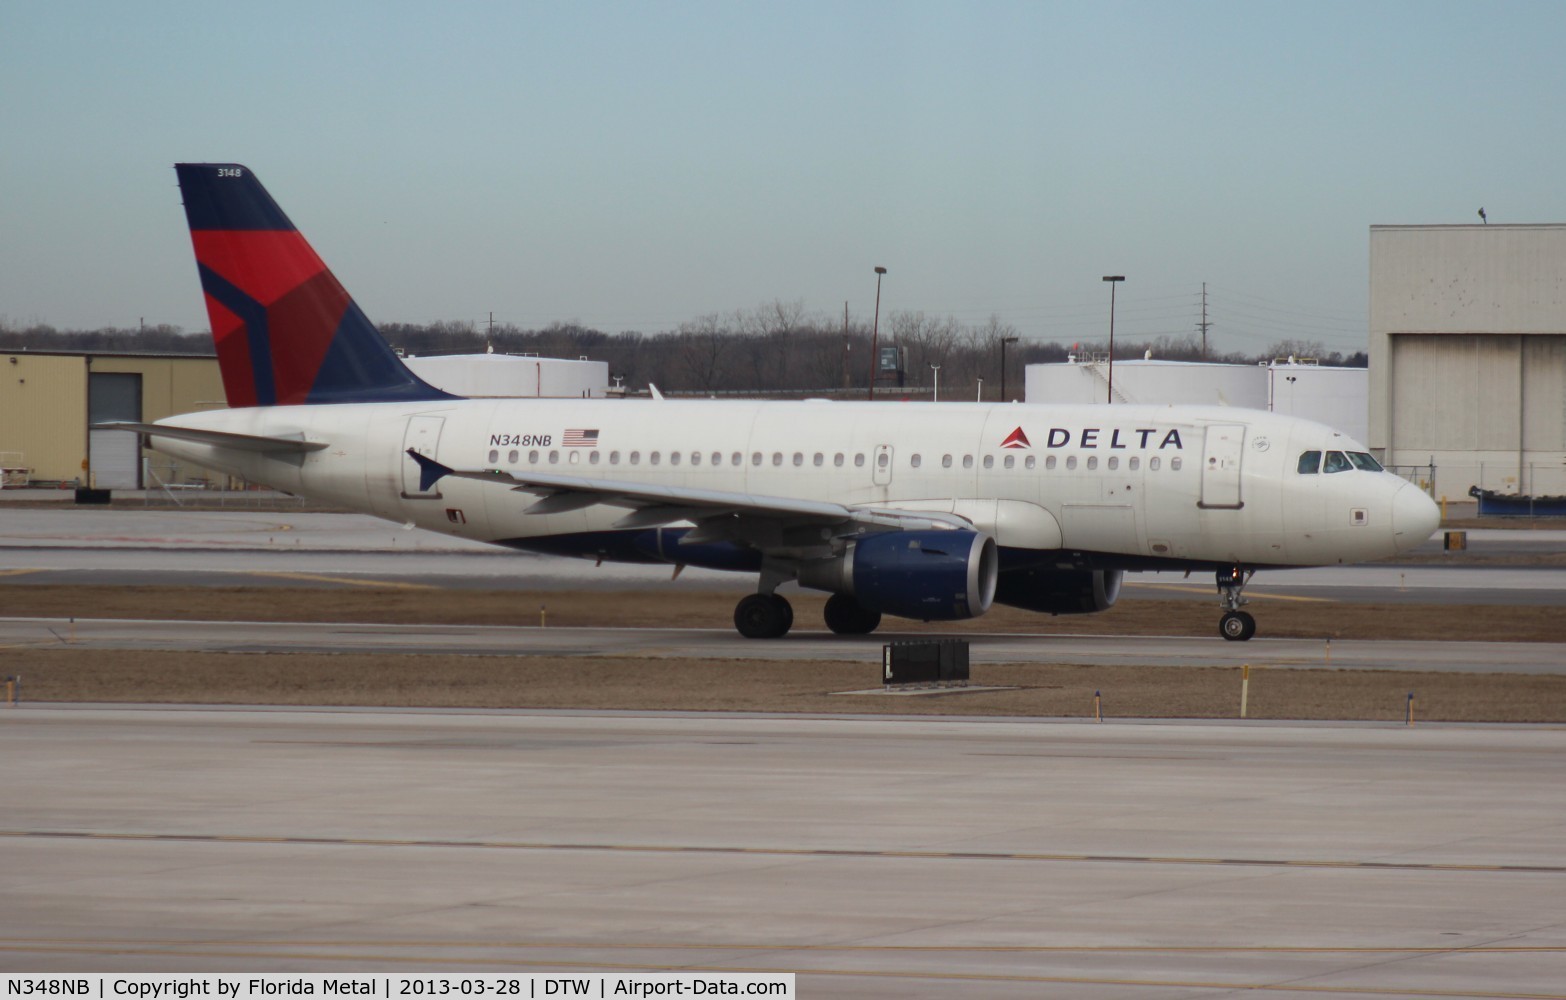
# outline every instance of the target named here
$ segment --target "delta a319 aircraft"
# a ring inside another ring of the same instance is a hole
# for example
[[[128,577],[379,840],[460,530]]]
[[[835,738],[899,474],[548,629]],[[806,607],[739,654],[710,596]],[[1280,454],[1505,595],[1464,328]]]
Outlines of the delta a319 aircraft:
[[[1114,605],[1125,571],[1215,572],[1223,638],[1244,641],[1256,632],[1242,590],[1256,569],[1346,564],[1392,556],[1426,541],[1440,522],[1437,507],[1423,491],[1381,468],[1364,447],[1317,423],[1244,409],[1184,406],[456,398],[425,383],[408,370],[247,167],[235,164],[176,165],[229,408],[119,426],[148,435],[152,447],[184,460],[397,522],[522,550],[603,560],[695,566],[755,574],[758,589],[738,602],[734,624],[747,638],[779,638],[789,631],[794,614],[776,588],[788,581],[829,593],[824,622],[834,633],[869,634],[886,615],[929,621],[974,618],[998,603],[1047,614],[1097,613]]]

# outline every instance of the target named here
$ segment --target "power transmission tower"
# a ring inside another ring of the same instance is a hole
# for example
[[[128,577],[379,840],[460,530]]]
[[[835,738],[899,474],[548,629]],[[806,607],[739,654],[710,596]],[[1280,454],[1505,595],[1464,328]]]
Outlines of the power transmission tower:
[[[1204,362],[1208,357],[1207,333],[1212,323],[1207,320],[1207,286],[1203,281],[1201,297],[1201,320],[1197,325],[1201,335],[1201,357]]]
[[[849,333],[848,302],[845,300],[843,324],[843,350],[842,373],[844,390],[848,390],[850,386],[849,355],[850,350]]]

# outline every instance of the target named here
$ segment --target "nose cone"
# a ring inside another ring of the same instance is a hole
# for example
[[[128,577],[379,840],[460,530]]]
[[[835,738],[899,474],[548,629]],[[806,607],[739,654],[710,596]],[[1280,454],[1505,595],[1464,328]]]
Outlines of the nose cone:
[[[1414,548],[1426,541],[1439,526],[1441,517],[1438,505],[1420,489],[1411,484],[1403,484],[1394,495],[1392,505],[1393,546],[1400,552]]]

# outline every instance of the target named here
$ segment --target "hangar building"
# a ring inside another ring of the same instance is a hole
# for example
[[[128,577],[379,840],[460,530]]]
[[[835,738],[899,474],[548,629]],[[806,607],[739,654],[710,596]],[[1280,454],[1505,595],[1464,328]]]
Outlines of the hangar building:
[[[1370,373],[1369,445],[1389,466],[1435,465],[1433,494],[1458,498],[1474,486],[1501,492],[1537,495],[1566,495],[1566,224],[1381,226],[1370,229],[1369,342]]]

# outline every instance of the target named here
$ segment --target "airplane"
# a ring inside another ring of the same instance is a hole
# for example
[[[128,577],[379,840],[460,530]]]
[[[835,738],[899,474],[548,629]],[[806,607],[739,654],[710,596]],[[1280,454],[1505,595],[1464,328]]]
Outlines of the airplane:
[[[1226,640],[1247,641],[1257,630],[1242,590],[1258,569],[1337,565],[1395,556],[1425,541],[1439,525],[1439,508],[1420,488],[1381,468],[1366,448],[1325,425],[1271,413],[1230,407],[885,402],[629,399],[464,399],[431,386],[409,371],[254,175],[242,164],[175,165],[229,408],[111,425],[145,434],[150,446],[177,458],[380,518],[520,550],[612,561],[703,567],[754,574],[758,586],[735,606],[734,625],[746,638],[779,638],[791,629],[794,611],[777,589],[786,582],[828,593],[824,624],[837,634],[870,634],[886,615],[925,621],[968,620],[1000,604],[1051,615],[1102,612],[1116,603],[1126,571],[1213,572],[1222,610],[1218,631]]]

